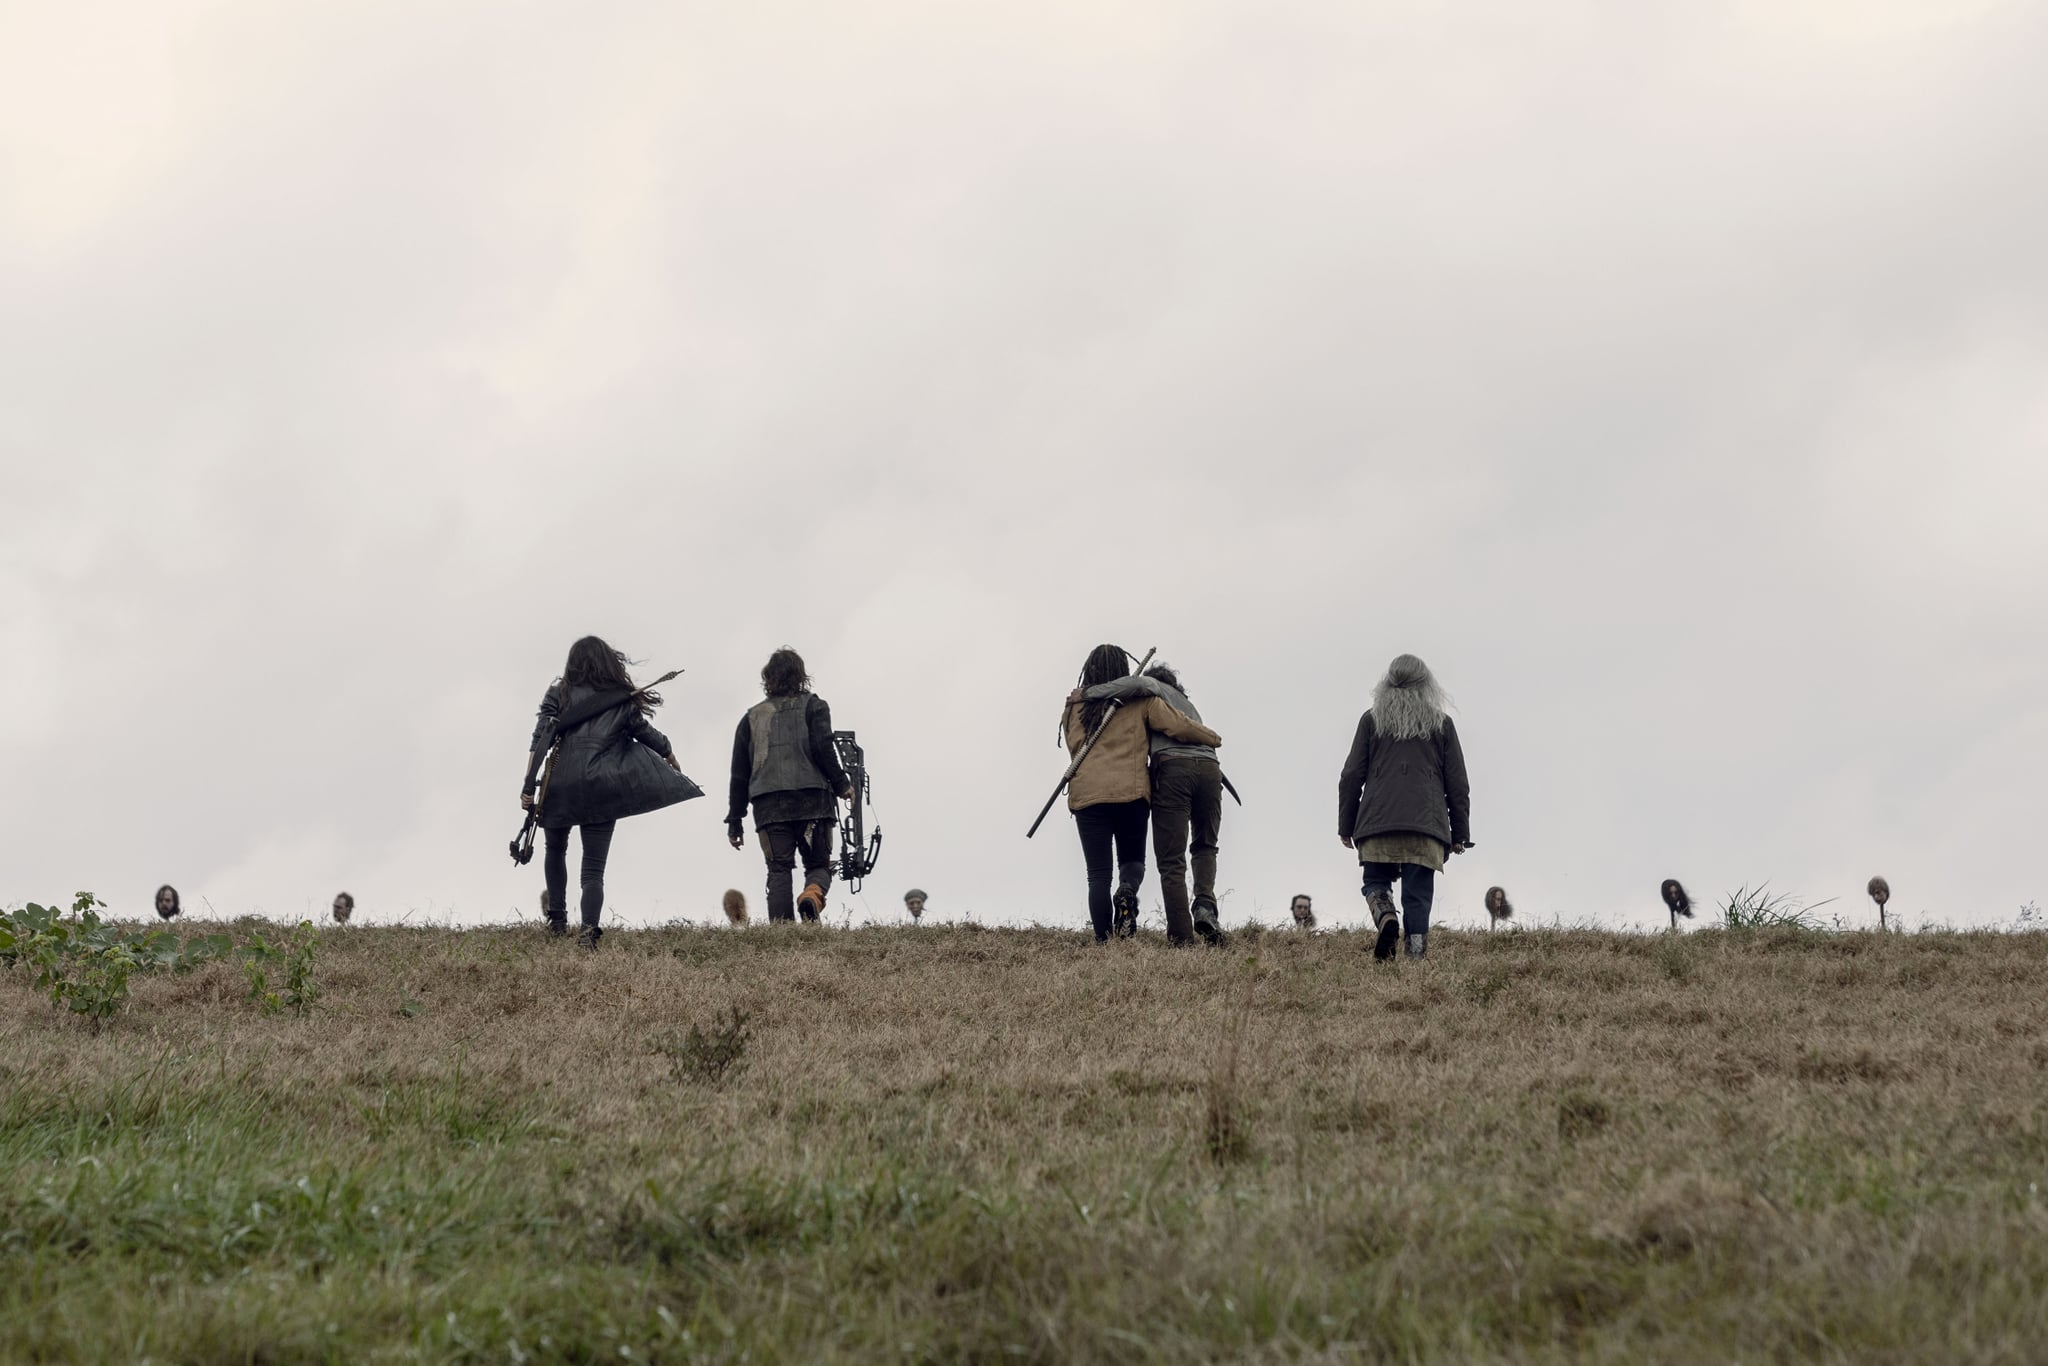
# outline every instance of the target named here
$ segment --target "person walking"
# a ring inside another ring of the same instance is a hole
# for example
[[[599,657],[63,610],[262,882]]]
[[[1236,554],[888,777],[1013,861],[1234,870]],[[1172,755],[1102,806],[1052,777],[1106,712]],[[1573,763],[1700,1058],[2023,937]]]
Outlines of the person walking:
[[[832,875],[832,835],[837,815],[836,800],[851,800],[854,791],[833,743],[830,706],[813,692],[802,656],[786,647],[774,652],[760,673],[766,699],[743,714],[735,734],[729,786],[728,839],[735,850],[744,846],[743,819],[751,803],[756,834],[767,866],[766,902],[769,921],[818,920],[824,909]],[[805,885],[792,906],[791,876],[799,857],[805,870]]]
[[[1077,753],[1099,726],[1102,733],[1068,784],[1068,805],[1075,818],[1086,868],[1090,920],[1098,943],[1135,935],[1139,892],[1145,872],[1145,839],[1153,790],[1148,767],[1152,736],[1156,733],[1178,743],[1215,748],[1222,737],[1154,694],[1122,706],[1107,698],[1089,699],[1088,691],[1131,675],[1129,656],[1119,647],[1106,644],[1094,648],[1083,665],[1079,686],[1069,694],[1060,723],[1069,754]],[[1184,905],[1177,925],[1169,902],[1169,938],[1182,943],[1192,937]],[[1111,891],[1112,870],[1117,884]]]
[[[1355,849],[1362,868],[1362,891],[1372,912],[1377,933],[1373,957],[1383,962],[1396,956],[1405,923],[1409,958],[1425,957],[1436,873],[1443,871],[1447,855],[1461,854],[1471,845],[1469,788],[1465,760],[1454,721],[1446,714],[1448,699],[1423,660],[1405,653],[1394,659],[1373,692],[1372,705],[1361,718],[1339,779],[1339,836],[1345,847]],[[1401,885],[1401,908],[1397,914],[1391,892],[1396,880]]]
[[[657,693],[637,690],[627,670],[627,658],[596,636],[585,636],[571,645],[561,677],[545,690],[534,729],[521,797],[522,808],[536,809],[544,840],[545,914],[550,935],[566,935],[567,844],[571,828],[578,830],[581,847],[580,889],[581,943],[590,950],[598,946],[606,864],[618,820],[701,796],[701,788],[682,773],[669,740],[649,723],[649,714],[663,702]],[[541,765],[551,748],[553,753],[544,788],[540,778]]]
[[[1169,942],[1185,945],[1198,933],[1210,945],[1224,943],[1215,891],[1223,795],[1222,772],[1213,746],[1179,740],[1157,728],[1149,731],[1152,842],[1161,881]],[[1170,665],[1153,664],[1143,675],[1127,676],[1084,690],[1087,701],[1141,697],[1160,699],[1188,721],[1203,722]],[[1191,901],[1188,880],[1191,853],[1194,885]]]

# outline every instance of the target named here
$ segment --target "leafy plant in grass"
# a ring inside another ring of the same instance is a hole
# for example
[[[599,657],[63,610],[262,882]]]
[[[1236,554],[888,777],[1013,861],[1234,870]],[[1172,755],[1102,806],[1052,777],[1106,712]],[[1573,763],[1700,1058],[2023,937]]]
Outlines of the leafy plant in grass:
[[[304,1017],[318,998],[318,989],[312,978],[318,936],[310,921],[302,921],[289,939],[271,943],[259,934],[252,936],[252,942],[239,950],[249,988],[248,999],[267,1017],[289,1008],[295,1016]],[[270,973],[273,968],[283,976],[282,991],[271,989]]]
[[[745,1068],[744,1055],[752,1036],[749,1013],[734,1005],[723,1018],[715,1017],[709,1031],[693,1022],[685,1035],[672,1029],[655,1040],[653,1050],[668,1059],[672,1074],[678,1082],[697,1082],[716,1087]]]
[[[1835,899],[1810,904],[1790,894],[1769,892],[1767,882],[1752,889],[1744,885],[1728,896],[1722,907],[1724,926],[1727,930],[1790,929],[1816,931],[1822,928],[1821,920],[1813,913]]]
[[[91,1021],[95,1031],[127,1005],[130,979],[136,971],[183,971],[218,956],[226,946],[225,937],[198,937],[186,942],[164,929],[132,934],[99,918],[105,904],[89,891],[76,893],[68,917],[60,908],[31,903],[0,918],[0,963],[25,964],[33,970],[36,989],[49,993],[51,1002]]]

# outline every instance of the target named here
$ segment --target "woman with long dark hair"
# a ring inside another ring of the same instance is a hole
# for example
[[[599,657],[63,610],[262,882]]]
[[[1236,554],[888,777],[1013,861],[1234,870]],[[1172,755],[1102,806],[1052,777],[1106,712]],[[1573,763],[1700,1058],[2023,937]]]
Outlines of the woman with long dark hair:
[[[549,687],[539,708],[521,799],[522,807],[538,808],[538,823],[544,835],[545,910],[551,935],[566,934],[567,842],[571,826],[579,830],[582,853],[580,876],[581,942],[595,949],[604,894],[603,876],[618,819],[655,810],[701,795],[699,787],[682,773],[669,740],[647,720],[652,710],[663,702],[659,694],[637,689],[628,673],[626,656],[596,636],[586,636],[571,646],[561,677]],[[544,789],[540,781],[541,763],[552,745],[553,753]]]
[[[1150,736],[1154,730],[1182,743],[1217,746],[1222,737],[1178,711],[1160,697],[1148,696],[1118,704],[1110,699],[1086,700],[1084,691],[1131,674],[1129,655],[1116,645],[1103,644],[1090,652],[1062,714],[1061,733],[1072,755],[1101,727],[1101,734],[1069,783],[1067,794],[1081,843],[1086,867],[1090,918],[1097,942],[1106,942],[1113,931],[1120,939],[1135,935],[1139,891],[1146,867],[1145,847],[1151,796],[1149,769]],[[1115,890],[1111,890],[1112,869],[1118,874]]]
[[[1372,705],[1360,719],[1340,777],[1339,828],[1341,843],[1355,850],[1362,869],[1362,887],[1376,927],[1375,958],[1384,961],[1396,957],[1405,925],[1409,958],[1425,957],[1435,878],[1450,855],[1461,854],[1471,845],[1469,782],[1456,725],[1447,714],[1448,698],[1424,661],[1406,653],[1394,659],[1373,692]],[[1397,880],[1401,886],[1401,906],[1397,913],[1391,890]]]

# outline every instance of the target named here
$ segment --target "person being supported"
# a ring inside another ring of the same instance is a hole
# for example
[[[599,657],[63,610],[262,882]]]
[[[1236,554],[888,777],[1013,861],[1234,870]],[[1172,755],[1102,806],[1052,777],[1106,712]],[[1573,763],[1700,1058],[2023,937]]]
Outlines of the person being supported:
[[[766,699],[744,714],[735,733],[727,823],[729,841],[736,850],[744,846],[743,819],[751,803],[755,831],[767,865],[766,902],[769,921],[818,920],[824,909],[832,875],[832,836],[837,814],[836,799],[851,799],[853,789],[836,753],[828,703],[811,692],[805,664],[795,650],[777,649],[761,672]],[[792,898],[792,873],[800,858],[806,876],[801,893]]]

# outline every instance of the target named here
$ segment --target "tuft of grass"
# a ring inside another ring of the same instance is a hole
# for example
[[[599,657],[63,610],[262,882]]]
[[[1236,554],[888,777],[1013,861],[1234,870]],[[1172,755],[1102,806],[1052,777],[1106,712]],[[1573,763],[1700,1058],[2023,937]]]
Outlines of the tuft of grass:
[[[1816,913],[1818,909],[1832,903],[1834,898],[1811,904],[1789,894],[1769,892],[1767,882],[1752,889],[1746,885],[1729,894],[1721,907],[1724,928],[1732,931],[1773,929],[1819,931],[1826,927]]]
[[[674,1078],[680,1082],[691,1082],[717,1087],[745,1068],[745,1054],[752,1037],[749,1014],[735,1005],[721,1018],[715,1018],[708,1029],[692,1023],[685,1034],[672,1029],[655,1039],[653,1050],[668,1059]]]
[[[1603,1130],[1613,1121],[1613,1109],[1604,1098],[1586,1089],[1576,1088],[1562,1095],[1557,1104],[1556,1123],[1559,1136],[1567,1140],[1576,1140],[1596,1134]]]
[[[1213,1163],[1227,1165],[1244,1161],[1251,1153],[1247,1110],[1241,1082],[1245,1040],[1252,1018],[1253,991],[1258,970],[1258,958],[1246,958],[1224,1039],[1215,1054],[1204,1091],[1203,1128],[1204,1147]]]
[[[1690,981],[1694,972],[1694,955],[1684,939],[1666,937],[1660,941],[1655,953],[1659,969],[1667,979],[1677,983]]]

